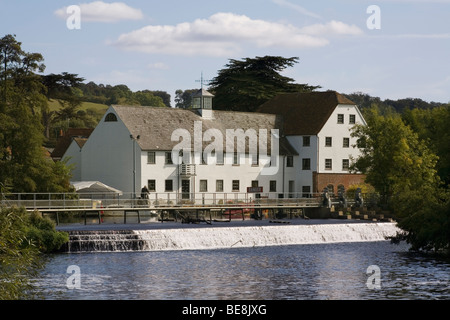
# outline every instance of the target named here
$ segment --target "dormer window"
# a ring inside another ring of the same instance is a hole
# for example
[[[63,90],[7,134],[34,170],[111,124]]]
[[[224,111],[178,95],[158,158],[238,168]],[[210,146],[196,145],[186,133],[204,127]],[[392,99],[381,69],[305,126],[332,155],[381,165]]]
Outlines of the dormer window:
[[[107,114],[105,118],[105,122],[116,122],[118,121],[117,117],[114,113],[111,113]]]

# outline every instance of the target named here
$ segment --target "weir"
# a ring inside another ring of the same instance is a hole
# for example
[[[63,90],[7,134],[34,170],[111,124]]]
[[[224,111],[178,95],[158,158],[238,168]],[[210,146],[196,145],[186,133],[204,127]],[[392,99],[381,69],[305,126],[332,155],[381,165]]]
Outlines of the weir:
[[[202,250],[247,247],[279,246],[284,245],[319,244],[349,242],[384,241],[388,237],[396,235],[399,230],[394,223],[375,223],[363,223],[296,225],[223,227],[135,230],[113,231],[69,231],[70,240],[63,252],[96,252],[119,251],[158,251],[181,250]]]

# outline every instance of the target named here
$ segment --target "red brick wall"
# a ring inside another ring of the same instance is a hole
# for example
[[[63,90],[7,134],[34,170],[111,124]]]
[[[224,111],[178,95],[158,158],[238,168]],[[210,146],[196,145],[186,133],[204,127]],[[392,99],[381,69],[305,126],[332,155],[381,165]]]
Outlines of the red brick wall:
[[[347,190],[350,185],[363,183],[366,175],[360,174],[347,174],[325,173],[321,173],[313,172],[313,192],[318,193],[322,192],[324,188],[331,184],[334,186],[334,193],[337,193],[337,189],[338,185],[342,184]]]

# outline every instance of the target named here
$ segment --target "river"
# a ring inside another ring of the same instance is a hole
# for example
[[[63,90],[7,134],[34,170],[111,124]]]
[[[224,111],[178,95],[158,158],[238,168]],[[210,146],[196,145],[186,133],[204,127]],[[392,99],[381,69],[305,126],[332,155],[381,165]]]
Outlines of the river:
[[[43,299],[54,300],[224,300],[286,300],[421,299],[448,300],[450,296],[449,262],[409,252],[406,244],[395,245],[387,241],[314,244],[204,250],[151,251],[126,252],[68,253],[50,255],[39,277],[34,281]],[[375,266],[379,272],[378,289],[376,279],[377,271],[367,273],[369,266]]]

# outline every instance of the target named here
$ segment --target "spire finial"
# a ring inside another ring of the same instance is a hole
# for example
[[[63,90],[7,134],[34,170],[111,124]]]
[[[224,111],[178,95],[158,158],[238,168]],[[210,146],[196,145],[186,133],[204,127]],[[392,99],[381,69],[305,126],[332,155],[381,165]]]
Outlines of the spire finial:
[[[212,81],[210,80],[205,80],[203,77],[203,72],[201,72],[201,78],[200,80],[196,80],[196,82],[200,82],[201,86],[201,89],[203,89],[203,84],[206,84]]]

